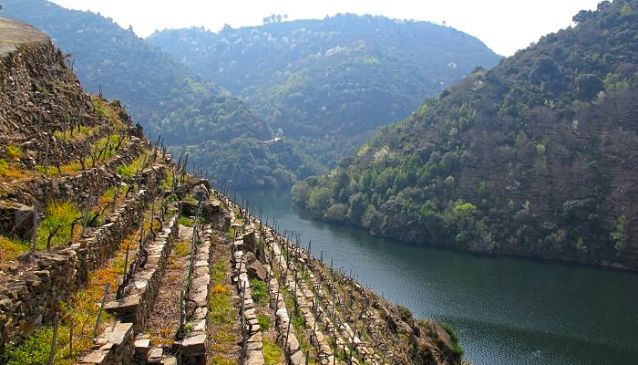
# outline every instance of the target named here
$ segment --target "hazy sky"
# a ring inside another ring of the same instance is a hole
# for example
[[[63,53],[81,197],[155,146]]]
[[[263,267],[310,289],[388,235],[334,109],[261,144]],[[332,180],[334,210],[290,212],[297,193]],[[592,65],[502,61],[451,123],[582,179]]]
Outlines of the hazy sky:
[[[209,0],[53,0],[57,4],[76,9],[91,10],[112,18],[123,27],[131,25],[138,35],[145,37],[157,29],[198,26],[217,31],[226,23],[234,27],[261,24],[264,17],[273,14],[286,14],[292,19],[322,18],[326,15],[349,12],[359,14],[385,15],[391,18],[425,20],[437,23],[445,22],[450,26],[478,37],[496,52],[502,55],[510,55],[536,41],[543,35],[571,25],[571,17],[582,9],[594,9],[599,0],[385,0],[230,0],[223,1]]]

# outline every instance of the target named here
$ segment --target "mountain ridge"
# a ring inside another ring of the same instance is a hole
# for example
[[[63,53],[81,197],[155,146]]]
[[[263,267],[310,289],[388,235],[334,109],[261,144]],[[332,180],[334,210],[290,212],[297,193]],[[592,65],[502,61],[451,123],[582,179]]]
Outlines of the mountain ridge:
[[[154,33],[146,39],[181,61],[205,79],[219,83],[247,101],[273,128],[300,141],[300,147],[325,165],[334,166],[350,150],[378,127],[407,116],[405,111],[415,108],[424,98],[440,91],[443,85],[457,80],[478,65],[493,66],[499,58],[476,38],[453,29],[426,22],[399,21],[381,17],[342,14],[318,20],[295,20],[234,29],[227,27],[216,33],[197,28],[166,30]]]

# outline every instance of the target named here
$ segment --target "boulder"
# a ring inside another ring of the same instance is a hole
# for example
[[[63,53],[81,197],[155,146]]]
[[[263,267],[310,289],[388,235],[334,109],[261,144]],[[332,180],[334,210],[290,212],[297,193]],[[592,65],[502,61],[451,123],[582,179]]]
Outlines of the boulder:
[[[247,273],[250,279],[254,279],[256,278],[260,280],[265,281],[267,277],[267,273],[266,270],[261,262],[255,260],[254,262],[250,264],[247,268]]]
[[[210,197],[210,193],[208,188],[203,184],[199,184],[192,189],[192,194],[194,198],[198,201],[208,201]]]
[[[24,240],[30,240],[33,234],[34,216],[34,208],[20,203],[9,201],[0,201],[0,231],[6,235],[15,237]]]

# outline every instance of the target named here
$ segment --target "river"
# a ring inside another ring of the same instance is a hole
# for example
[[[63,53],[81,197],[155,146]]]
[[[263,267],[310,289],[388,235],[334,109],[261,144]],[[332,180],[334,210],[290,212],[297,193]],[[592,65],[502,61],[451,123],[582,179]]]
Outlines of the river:
[[[322,250],[326,262],[334,261],[335,267],[349,267],[360,282],[394,302],[409,307],[418,318],[431,318],[451,324],[458,332],[465,350],[465,358],[476,365],[491,364],[595,365],[606,364],[638,364],[638,274],[627,273],[560,263],[503,257],[486,257],[458,251],[410,245],[372,236],[361,230],[322,223],[308,218],[292,207],[290,193],[281,191],[255,191],[239,193],[272,222],[276,218],[280,228],[299,233],[305,245],[312,239],[312,253],[317,257]]]

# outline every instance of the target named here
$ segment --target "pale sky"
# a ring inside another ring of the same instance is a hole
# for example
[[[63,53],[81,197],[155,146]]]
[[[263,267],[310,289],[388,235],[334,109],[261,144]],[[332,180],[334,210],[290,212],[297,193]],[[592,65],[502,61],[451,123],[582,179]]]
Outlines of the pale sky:
[[[595,9],[599,0],[388,0],[230,0],[222,1],[212,0],[52,0],[56,3],[69,8],[99,12],[104,16],[113,18],[117,23],[126,28],[130,25],[139,36],[146,37],[157,29],[203,26],[216,32],[226,24],[236,27],[261,24],[264,17],[273,14],[287,14],[290,19],[318,19],[339,13],[347,13],[382,15],[392,18],[422,20],[446,24],[477,37],[497,53],[507,56],[537,40],[543,35],[572,25],[571,17],[583,9]]]

